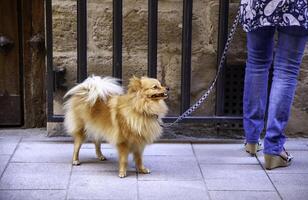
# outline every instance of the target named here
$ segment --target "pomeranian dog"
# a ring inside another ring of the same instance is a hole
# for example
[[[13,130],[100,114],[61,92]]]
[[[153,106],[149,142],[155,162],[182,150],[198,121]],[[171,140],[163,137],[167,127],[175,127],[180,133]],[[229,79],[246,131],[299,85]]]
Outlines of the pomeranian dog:
[[[92,76],[71,89],[65,94],[64,98],[68,98],[65,104],[65,117],[64,124],[68,133],[74,138],[74,142],[73,165],[79,165],[79,151],[82,144],[87,137],[91,138],[95,145],[96,154],[99,160],[106,160],[101,151],[101,140],[104,139],[115,146],[118,152],[119,158],[119,177],[124,178],[126,175],[129,153],[133,153],[137,172],[147,174],[151,171],[143,165],[142,155],[146,145],[151,143],[161,135],[162,131],[161,122],[161,118],[166,115],[168,108],[164,100],[168,97],[167,93],[169,89],[162,86],[160,82],[156,79],[145,77],[138,78],[134,77],[129,80],[128,90],[125,94],[122,86],[118,83],[118,79],[110,77],[102,78],[98,76]]]

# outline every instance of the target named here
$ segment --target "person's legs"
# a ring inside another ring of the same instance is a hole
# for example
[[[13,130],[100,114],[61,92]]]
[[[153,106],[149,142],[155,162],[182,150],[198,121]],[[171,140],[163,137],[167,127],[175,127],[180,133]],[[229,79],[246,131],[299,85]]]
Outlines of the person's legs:
[[[245,77],[244,85],[243,106],[243,124],[246,138],[246,142],[250,144],[257,144],[261,133],[264,128],[264,123],[265,113],[267,102],[267,94],[269,69],[272,63],[273,57],[274,39],[275,27],[264,27],[247,33],[247,45],[248,57],[246,62]]]
[[[297,82],[300,64],[301,63],[305,47],[308,37],[308,31],[299,27],[281,27],[277,29],[279,33],[277,45],[274,61],[274,68],[272,85],[270,93],[266,134],[264,141],[264,154],[279,155],[283,151],[283,147],[285,140],[284,130],[288,121],[290,110],[292,103]]]

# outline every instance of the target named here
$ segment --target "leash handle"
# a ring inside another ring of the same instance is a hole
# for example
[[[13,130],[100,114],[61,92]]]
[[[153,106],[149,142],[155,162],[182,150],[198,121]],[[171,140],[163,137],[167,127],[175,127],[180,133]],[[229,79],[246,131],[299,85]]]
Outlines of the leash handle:
[[[240,20],[240,9],[238,9],[238,11],[233,23],[227,40],[225,45],[224,50],[222,54],[217,72],[215,77],[211,85],[198,101],[197,101],[188,109],[173,122],[170,124],[166,126],[167,125],[162,125],[162,127],[167,128],[172,126],[177,123],[181,121],[192,113],[207,99],[209,95],[213,90],[216,83],[219,75],[223,66],[223,64],[226,58],[226,56],[232,40],[233,40],[235,32]]]

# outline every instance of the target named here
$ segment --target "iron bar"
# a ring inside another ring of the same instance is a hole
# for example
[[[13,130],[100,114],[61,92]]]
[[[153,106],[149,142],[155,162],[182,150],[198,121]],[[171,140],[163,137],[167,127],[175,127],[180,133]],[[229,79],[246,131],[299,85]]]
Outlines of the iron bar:
[[[229,5],[229,0],[220,0],[219,9],[219,14],[220,12],[219,19],[218,42],[217,53],[218,51],[217,59],[217,63],[219,63],[223,52],[224,51],[224,47],[226,43],[228,35],[228,25]],[[226,61],[225,61],[217,81],[216,92],[216,115],[219,116],[224,114],[224,78],[226,63]]]
[[[181,113],[183,113],[189,108],[190,104],[190,96],[191,74],[191,54],[192,32],[192,9],[193,5],[192,0],[184,0],[183,3],[183,19],[182,40],[182,52],[181,73]]]
[[[190,107],[191,68],[192,22],[192,16],[193,4],[192,0],[183,0],[183,18],[182,41],[181,82],[181,114]],[[52,10],[52,0],[46,0],[45,10],[46,14],[46,37],[48,85],[47,89],[48,117],[48,122],[63,122],[65,116],[61,115],[54,115],[53,108],[53,88],[54,84],[53,61]],[[77,0],[77,14],[78,60],[77,79],[79,83],[87,77],[87,11],[86,0]],[[113,77],[122,78],[122,22],[123,0],[113,0]],[[148,73],[150,77],[157,77],[157,41],[158,7],[158,0],[148,0],[148,7],[149,11],[148,18]],[[212,116],[189,116],[180,122],[187,123],[229,122],[232,121],[237,122],[242,121],[242,116],[218,116],[223,114],[223,76],[218,80],[217,93],[217,100],[216,115]],[[220,0],[219,13],[220,11],[219,24],[218,49],[218,55],[217,59],[220,60],[221,55],[227,38],[228,30],[228,17],[229,1]],[[177,116],[172,117],[166,117],[162,119],[166,123],[170,123],[176,120]]]
[[[122,77],[122,10],[123,4],[122,0],[113,0],[113,76],[121,79]]]
[[[148,76],[156,78],[157,76],[157,31],[158,11],[158,0],[148,0]]]
[[[86,79],[87,75],[87,1],[85,0],[78,0],[77,3],[77,82],[79,83]]]
[[[46,0],[45,3],[45,15],[46,41],[46,50],[47,50],[46,54],[47,58],[46,57],[47,71],[47,115],[48,121],[52,120],[53,116],[53,97],[54,79],[53,74],[54,76],[53,69],[53,44],[52,25],[52,1],[50,0]]]

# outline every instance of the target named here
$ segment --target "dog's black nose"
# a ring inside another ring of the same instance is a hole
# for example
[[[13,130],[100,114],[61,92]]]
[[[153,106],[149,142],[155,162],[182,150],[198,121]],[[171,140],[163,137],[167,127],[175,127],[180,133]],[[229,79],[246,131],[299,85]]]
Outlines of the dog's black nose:
[[[169,87],[166,87],[166,90],[169,91]]]

